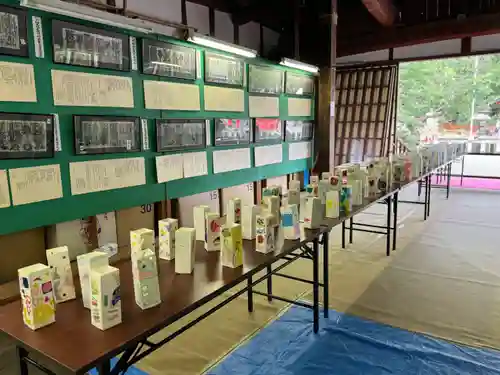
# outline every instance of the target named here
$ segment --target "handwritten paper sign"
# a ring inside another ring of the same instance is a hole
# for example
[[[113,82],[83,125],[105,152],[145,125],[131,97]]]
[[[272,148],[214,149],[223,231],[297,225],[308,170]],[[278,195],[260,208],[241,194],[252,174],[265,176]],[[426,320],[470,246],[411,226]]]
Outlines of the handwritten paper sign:
[[[204,88],[205,102],[205,110],[210,111],[217,111],[240,112],[244,112],[244,102],[245,100],[244,91],[240,89],[225,88],[221,87],[210,86],[206,85]]]
[[[144,90],[145,104],[147,109],[183,110],[188,111],[200,111],[200,91],[198,85],[169,82],[151,81],[144,81]]]
[[[191,153],[187,153],[183,154],[183,167],[184,177],[188,178],[193,177],[206,175],[208,174],[207,159],[207,152],[193,152]]]
[[[35,84],[35,74],[33,65],[29,64],[12,63],[1,61],[0,64],[0,101],[21,102],[36,102],[37,98]]]
[[[82,73],[58,70],[52,70],[52,83],[54,99],[54,104],[62,106],[82,106],[134,108],[134,104],[132,82],[132,78],[106,75]]]
[[[250,117],[254,118],[259,117],[279,117],[279,97],[254,96],[249,96],[249,109]]]
[[[217,151],[213,152],[214,174],[249,168],[251,167],[250,148],[243,148],[241,149],[225,150]]]
[[[71,189],[72,195],[76,195],[143,185],[146,183],[145,169],[145,160],[141,157],[136,158],[131,158],[77,162],[70,163],[70,171]]]
[[[295,142],[297,143],[293,143],[289,144],[289,160],[294,160],[305,159],[311,157],[311,154],[312,146],[311,142]]]
[[[183,158],[182,154],[174,154],[172,155],[165,155],[156,157],[156,165],[157,177],[158,183],[163,183],[175,180],[184,178],[183,169]]]
[[[10,169],[9,174],[13,205],[19,205],[55,199],[62,198],[63,196],[60,168],[59,164],[24,168]]]
[[[267,165],[274,164],[282,163],[283,159],[283,153],[282,144],[278,144],[276,145],[256,147],[255,149],[255,166],[258,167]]]
[[[0,170],[0,208],[3,208],[10,207],[9,184],[8,186],[7,171],[5,170]]]

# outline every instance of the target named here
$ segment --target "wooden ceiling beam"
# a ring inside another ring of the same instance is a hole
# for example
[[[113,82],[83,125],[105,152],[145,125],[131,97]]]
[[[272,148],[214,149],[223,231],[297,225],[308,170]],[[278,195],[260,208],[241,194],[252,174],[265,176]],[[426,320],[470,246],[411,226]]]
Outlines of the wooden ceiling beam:
[[[497,13],[479,15],[460,20],[455,19],[439,21],[412,26],[400,27],[387,29],[361,36],[346,38],[338,40],[338,56],[344,56],[391,48],[450,39],[461,38],[489,34],[500,33],[500,15]]]

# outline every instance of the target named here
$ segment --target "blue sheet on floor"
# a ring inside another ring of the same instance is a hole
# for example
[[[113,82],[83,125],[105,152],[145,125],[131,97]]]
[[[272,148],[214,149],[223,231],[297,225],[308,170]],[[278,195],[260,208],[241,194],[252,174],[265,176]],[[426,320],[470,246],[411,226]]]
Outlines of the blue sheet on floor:
[[[364,375],[398,374],[405,375],[464,374],[487,375],[493,374],[500,375],[500,352],[466,347],[437,339],[355,317],[331,311],[329,319],[322,319],[319,334],[315,335],[312,331],[312,311],[304,308],[294,307],[279,319],[268,326],[246,344],[237,349],[216,367],[209,372],[210,375]]]
[[[148,374],[140,370],[133,366],[131,367],[130,367],[124,375],[146,375]],[[90,375],[98,375],[98,373],[96,369],[94,369],[90,371]],[[114,366],[117,361],[117,359],[115,358],[111,360],[111,366]]]

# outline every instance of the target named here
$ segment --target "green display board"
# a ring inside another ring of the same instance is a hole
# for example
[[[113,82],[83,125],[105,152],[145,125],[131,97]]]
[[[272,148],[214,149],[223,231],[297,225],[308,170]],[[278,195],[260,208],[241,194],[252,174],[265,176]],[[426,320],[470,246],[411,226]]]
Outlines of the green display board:
[[[76,219],[87,216],[189,195],[301,171],[311,167],[311,158],[291,161],[288,157],[288,144],[283,142],[283,163],[218,174],[213,174],[213,160],[212,153],[216,148],[212,146],[207,146],[208,175],[180,180],[161,184],[157,184],[155,157],[163,154],[156,152],[156,141],[155,118],[248,118],[248,88],[245,89],[245,112],[214,112],[204,111],[204,87],[203,74],[194,83],[200,87],[201,112],[174,111],[145,109],[145,101],[143,87],[143,80],[178,82],[187,82],[182,80],[151,75],[141,74],[141,39],[147,38],[196,48],[201,54],[199,70],[204,73],[203,49],[191,44],[161,36],[142,35],[129,30],[123,30],[52,14],[28,9],[27,21],[30,58],[0,55],[0,61],[20,63],[28,63],[34,65],[37,101],[30,103],[0,101],[0,112],[11,112],[58,115],[62,150],[56,153],[53,159],[11,160],[0,160],[0,169],[5,170],[16,168],[55,164],[60,164],[63,187],[63,198],[8,207],[0,209],[0,235]],[[68,65],[54,64],[52,53],[52,23],[54,19],[72,22],[135,37],[139,48],[137,49],[138,69],[127,72]],[[151,150],[133,153],[94,155],[75,155],[73,115],[137,116],[148,121],[148,134]],[[111,75],[132,78],[134,103],[133,108],[54,106],[51,76],[52,69],[78,72]],[[146,184],[142,186],[71,196],[69,162],[111,159],[125,157],[145,157]],[[40,17],[42,21],[44,56],[36,58],[32,16]],[[279,96],[280,116],[281,120],[292,119],[288,115],[288,103],[286,94]],[[246,60],[245,69],[248,77],[248,63],[274,67],[284,71],[291,70],[260,59]],[[14,1],[0,0],[0,4],[13,5]],[[302,118],[292,117],[297,120],[311,120],[314,118]],[[223,52],[211,50],[219,55]],[[252,149],[252,166],[254,165]],[[225,149],[217,146],[217,150]]]

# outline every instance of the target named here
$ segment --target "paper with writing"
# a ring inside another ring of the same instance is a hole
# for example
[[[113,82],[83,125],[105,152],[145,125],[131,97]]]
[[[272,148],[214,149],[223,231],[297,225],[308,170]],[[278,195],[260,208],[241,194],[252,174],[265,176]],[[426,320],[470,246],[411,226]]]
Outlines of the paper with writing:
[[[256,167],[273,164],[282,163],[283,159],[283,153],[282,144],[275,145],[255,147],[255,165]]]
[[[279,97],[254,96],[249,96],[249,109],[250,117],[254,118],[259,117],[279,117]]]
[[[10,207],[9,185],[8,182],[7,175],[7,171],[5,170],[0,170],[0,208],[3,208]]]
[[[311,116],[312,114],[312,100],[310,99],[298,98],[288,98],[288,115],[291,116]]]
[[[312,146],[311,142],[296,142],[298,143],[293,143],[289,144],[289,160],[296,160],[303,159],[311,157],[311,154]]]
[[[213,152],[214,174],[249,168],[251,167],[250,148],[242,148],[240,149],[225,150],[217,151]]]
[[[156,157],[156,163],[157,177],[158,183],[162,183],[179,179],[181,179],[184,177],[183,170],[183,158],[182,154],[174,154],[172,155],[165,155]]]
[[[76,195],[142,185],[146,184],[145,169],[145,160],[141,157],[134,158],[112,159],[70,163],[70,171],[71,189],[72,195]]]
[[[35,74],[33,65],[29,64],[13,63],[2,61],[0,61],[0,101],[15,102],[37,102],[37,97],[35,83]]]
[[[144,81],[144,89],[145,105],[147,109],[181,110],[190,111],[200,111],[200,91],[198,85],[169,82],[151,81]]]
[[[244,104],[245,100],[244,91],[240,89],[218,87],[214,86],[210,86],[206,85],[204,88],[205,110],[210,111],[220,111],[239,112],[243,112],[245,108]]]
[[[82,73],[58,70],[52,70],[52,83],[54,99],[54,104],[62,106],[82,106],[134,108],[134,103],[132,83],[132,78],[107,75]]]
[[[185,178],[200,176],[208,174],[207,159],[207,155],[205,151],[199,152],[187,153],[183,154],[183,166],[184,176]]]
[[[20,205],[49,200],[63,198],[62,182],[60,168],[59,164],[48,165],[33,167],[10,169],[9,176],[13,205]]]

